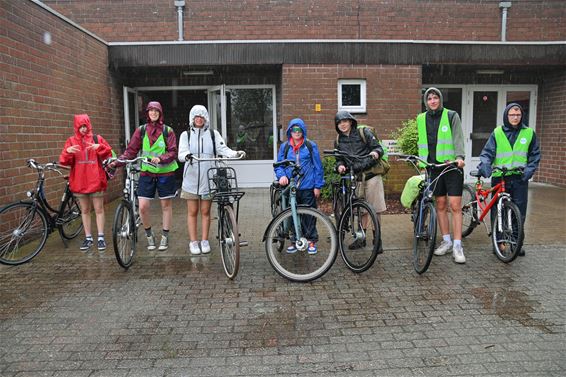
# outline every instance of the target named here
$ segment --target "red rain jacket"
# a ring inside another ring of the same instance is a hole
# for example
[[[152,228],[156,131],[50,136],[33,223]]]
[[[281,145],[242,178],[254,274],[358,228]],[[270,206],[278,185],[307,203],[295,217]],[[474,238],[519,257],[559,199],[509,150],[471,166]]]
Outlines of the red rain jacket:
[[[75,135],[67,139],[64,147],[59,159],[59,164],[72,167],[69,178],[71,192],[84,194],[105,191],[107,187],[107,179],[102,166],[102,161],[111,156],[111,148],[107,141],[98,134],[98,140],[99,146],[95,151],[91,147],[94,142],[91,123],[87,114],[74,115],[74,127]],[[80,146],[80,151],[73,153],[68,153],[67,150],[72,145]],[[84,137],[79,131],[80,125],[86,125],[88,130]]]

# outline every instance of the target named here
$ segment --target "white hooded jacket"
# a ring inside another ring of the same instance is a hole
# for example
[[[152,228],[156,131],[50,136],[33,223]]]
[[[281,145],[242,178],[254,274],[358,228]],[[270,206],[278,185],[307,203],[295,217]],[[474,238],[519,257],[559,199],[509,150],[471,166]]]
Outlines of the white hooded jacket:
[[[191,154],[199,158],[210,158],[215,157],[212,142],[211,132],[215,132],[215,137],[216,151],[218,156],[237,157],[237,152],[228,147],[218,131],[210,129],[209,116],[205,107],[201,105],[196,105],[190,110],[189,119],[189,130],[182,132],[179,142],[178,155],[179,161],[185,162],[182,186],[182,190],[189,193],[201,195],[205,195],[210,193],[207,174],[209,168],[215,166],[213,161],[200,161],[192,160],[192,162],[186,161],[186,156]],[[205,125],[201,128],[194,127],[194,118],[199,115],[205,119]],[[192,132],[188,140],[188,132]]]

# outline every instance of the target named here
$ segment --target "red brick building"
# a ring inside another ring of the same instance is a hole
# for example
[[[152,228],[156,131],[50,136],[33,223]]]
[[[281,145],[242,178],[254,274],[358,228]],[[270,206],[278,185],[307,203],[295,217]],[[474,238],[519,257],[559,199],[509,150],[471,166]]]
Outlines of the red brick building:
[[[2,83],[0,130],[4,168],[0,174],[0,205],[16,199],[29,188],[35,177],[24,161],[32,157],[44,162],[56,159],[66,138],[72,133],[72,114],[85,112],[90,115],[96,132],[105,136],[117,150],[123,148],[133,128],[142,121],[138,114],[149,99],[163,103],[166,122],[179,134],[186,126],[188,111],[195,104],[207,105],[214,123],[232,147],[237,145],[239,132],[247,132],[253,142],[237,146],[248,150],[249,159],[237,165],[242,183],[252,187],[268,184],[277,146],[272,142],[289,120],[300,115],[307,123],[310,137],[327,149],[335,138],[333,116],[340,107],[352,110],[361,122],[375,126],[386,140],[401,124],[421,111],[423,88],[439,86],[445,94],[446,106],[460,112],[465,133],[468,168],[477,166],[477,156],[491,130],[501,122],[503,107],[510,101],[520,101],[528,111],[528,121],[540,138],[543,158],[534,180],[566,187],[566,5],[562,0],[518,1],[388,1],[370,0],[351,2],[323,0],[285,1],[249,0],[245,1],[101,0],[0,0],[0,63]],[[53,179],[54,190],[52,195],[59,194],[63,184]],[[118,194],[119,186],[113,183],[110,198]],[[388,181],[391,188],[395,180],[394,174]]]

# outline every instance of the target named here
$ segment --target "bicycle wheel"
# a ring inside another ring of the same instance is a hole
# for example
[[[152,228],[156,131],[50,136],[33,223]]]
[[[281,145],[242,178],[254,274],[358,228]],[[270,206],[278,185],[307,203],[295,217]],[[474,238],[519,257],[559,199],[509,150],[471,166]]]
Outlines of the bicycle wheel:
[[[426,272],[431,262],[435,245],[437,232],[436,215],[436,211],[433,203],[428,201],[422,209],[421,215],[417,212],[414,230],[413,255],[413,263],[415,271],[420,274]],[[420,222],[421,228],[419,232],[418,225]]]
[[[341,255],[348,268],[354,272],[359,273],[365,271],[371,267],[375,261],[381,241],[380,227],[374,210],[366,201],[355,201],[351,207],[346,206],[340,219],[338,230],[339,243]]]
[[[318,210],[310,207],[299,207],[297,210],[299,222],[304,221],[306,216],[312,216],[316,222],[316,229],[318,234],[317,251],[314,255],[307,252],[309,240],[303,239],[295,240],[292,211],[289,207],[272,220],[266,231],[264,239],[267,257],[270,263],[277,273],[291,281],[306,282],[322,277],[332,266],[337,256],[337,239],[334,225],[328,217]],[[297,248],[295,252],[289,253],[287,249],[279,250],[277,246],[281,243],[285,244],[286,240]]]
[[[59,213],[61,214],[57,222],[59,226],[59,230],[61,237],[67,240],[73,239],[79,235],[83,228],[83,225],[81,215],[81,211],[77,201],[76,197],[69,192],[70,198],[63,203],[63,208],[61,208]]]
[[[463,218],[462,231],[462,237],[466,237],[472,233],[477,224],[477,204],[475,196],[475,192],[472,186],[466,184],[463,188],[462,199],[462,214]]]
[[[36,207],[34,203],[25,202],[23,203],[15,203],[5,207],[0,210],[0,263],[8,265],[19,265],[27,262],[37,255],[43,249],[49,233],[49,225],[44,213]]]
[[[239,267],[240,255],[239,232],[233,207],[226,205],[222,214],[219,219],[219,240],[223,265],[226,276],[230,279],[234,279],[238,273]]]
[[[516,204],[509,199],[504,199],[502,204],[501,223],[499,220],[499,216],[495,216],[492,225],[492,241],[496,256],[503,262],[508,263],[514,260],[517,256],[522,247],[523,241],[523,227],[521,214],[519,209]]]
[[[131,265],[136,251],[137,233],[137,228],[135,222],[134,213],[130,202],[123,200],[116,209],[112,229],[114,251],[118,262],[123,269],[128,269]]]

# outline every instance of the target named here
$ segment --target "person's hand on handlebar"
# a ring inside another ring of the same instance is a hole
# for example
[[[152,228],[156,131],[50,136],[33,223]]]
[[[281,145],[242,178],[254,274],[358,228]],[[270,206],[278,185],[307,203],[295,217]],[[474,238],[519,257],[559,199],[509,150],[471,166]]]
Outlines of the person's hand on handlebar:
[[[369,153],[371,154],[369,155],[371,155],[373,159],[378,160],[380,157],[378,152],[374,151],[373,151]]]
[[[243,158],[242,159],[246,157],[246,152],[242,150],[238,150],[236,153],[237,157]]]
[[[458,168],[463,169],[465,165],[465,164],[464,160],[460,159],[457,159],[453,162],[456,162]]]
[[[159,157],[154,157],[150,160],[153,164],[157,164],[156,165],[161,163],[161,161]]]
[[[289,181],[287,177],[285,176],[283,176],[279,179],[279,183],[281,186],[285,186],[289,184]]]
[[[340,174],[344,174],[347,170],[346,166],[344,165],[339,165],[337,168],[337,172]]]

